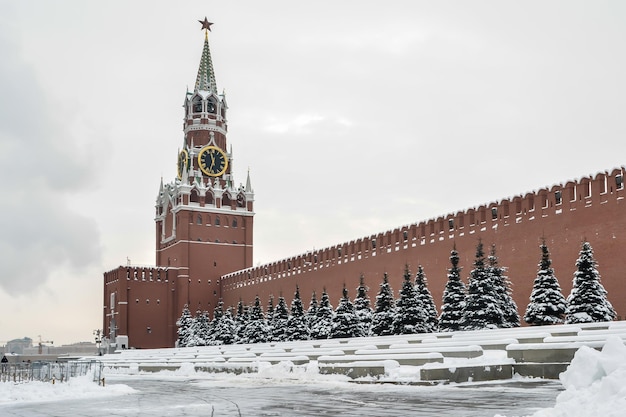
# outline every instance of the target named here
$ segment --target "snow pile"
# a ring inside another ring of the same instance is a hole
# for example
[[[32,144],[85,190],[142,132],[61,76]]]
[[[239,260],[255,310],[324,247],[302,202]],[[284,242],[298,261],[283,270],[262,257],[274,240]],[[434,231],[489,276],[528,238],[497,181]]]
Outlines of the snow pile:
[[[195,364],[186,362],[181,364],[180,368],[176,369],[178,370],[173,371],[173,374],[179,376],[194,376],[196,375]]]
[[[591,348],[584,346],[579,349],[567,370],[561,374],[560,379],[566,389],[557,398],[555,407],[538,411],[531,417],[623,417],[626,409],[626,347],[620,337],[610,336],[601,352]]]
[[[89,398],[101,397],[134,393],[136,391],[126,385],[119,384],[111,385],[99,386],[97,382],[93,382],[93,378],[90,374],[85,376],[75,377],[64,383],[57,382],[54,384],[47,382],[34,381],[22,383],[4,382],[0,382],[0,406],[3,404],[13,404],[23,402],[33,402],[56,401],[66,399]]]

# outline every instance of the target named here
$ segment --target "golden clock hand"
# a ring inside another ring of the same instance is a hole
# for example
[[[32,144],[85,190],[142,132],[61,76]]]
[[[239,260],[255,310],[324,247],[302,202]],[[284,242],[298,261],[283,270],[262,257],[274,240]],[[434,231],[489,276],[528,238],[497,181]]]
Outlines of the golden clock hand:
[[[209,154],[211,158],[211,164],[209,170],[211,170],[212,171],[214,167],[215,163],[215,156],[212,152]]]

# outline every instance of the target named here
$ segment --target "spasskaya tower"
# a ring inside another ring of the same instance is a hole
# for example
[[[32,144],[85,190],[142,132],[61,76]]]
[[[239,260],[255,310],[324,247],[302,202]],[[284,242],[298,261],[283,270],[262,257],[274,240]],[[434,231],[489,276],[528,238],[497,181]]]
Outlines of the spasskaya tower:
[[[172,182],[165,184],[161,181],[156,202],[156,266],[176,271],[176,301],[174,311],[177,318],[186,303],[192,311],[203,310],[211,312],[220,299],[220,276],[252,266],[253,246],[253,211],[254,193],[251,186],[249,172],[245,184],[235,185],[233,173],[233,151],[227,140],[228,127],[227,120],[228,105],[224,93],[218,93],[216,80],[209,45],[209,34],[212,24],[206,18],[201,22],[205,37],[200,62],[193,91],[186,93],[184,100],[183,141],[177,155],[177,176]]]

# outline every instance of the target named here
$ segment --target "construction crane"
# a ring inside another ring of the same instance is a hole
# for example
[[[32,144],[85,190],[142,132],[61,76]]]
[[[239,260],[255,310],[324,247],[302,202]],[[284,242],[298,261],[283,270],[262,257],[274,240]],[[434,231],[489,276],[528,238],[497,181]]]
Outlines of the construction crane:
[[[41,335],[38,335],[39,340],[38,343],[38,354],[41,355],[42,353],[42,351],[43,343],[47,343],[54,344],[54,342],[52,341],[43,341]]]

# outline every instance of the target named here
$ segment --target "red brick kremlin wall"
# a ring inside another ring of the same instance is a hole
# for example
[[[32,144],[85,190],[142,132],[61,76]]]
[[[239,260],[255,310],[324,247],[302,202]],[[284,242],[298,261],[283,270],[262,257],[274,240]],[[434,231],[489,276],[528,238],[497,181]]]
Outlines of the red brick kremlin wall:
[[[104,336],[109,337],[113,335],[129,335],[129,347],[141,348],[165,347],[174,345],[177,330],[176,321],[182,311],[177,300],[178,294],[184,292],[187,282],[187,278],[182,285],[176,268],[120,266],[112,270],[104,273],[103,326]],[[116,326],[113,332],[112,325]]]
[[[306,307],[313,291],[320,295],[324,287],[329,293],[333,307],[337,305],[344,283],[353,299],[361,273],[370,289],[369,294],[373,305],[383,276],[387,272],[396,296],[400,288],[405,263],[409,265],[414,275],[419,264],[423,266],[430,290],[439,309],[450,265],[449,256],[454,244],[459,252],[463,279],[466,283],[474,260],[477,242],[481,238],[487,254],[491,245],[495,243],[500,265],[508,268],[507,274],[512,282],[513,295],[522,316],[525,311],[541,257],[539,246],[544,236],[550,252],[554,270],[565,296],[570,293],[575,265],[583,240],[588,240],[592,245],[604,287],[620,319],[626,317],[626,207],[623,181],[625,167],[611,171],[496,202],[348,242],[225,275],[221,279],[222,295],[225,305],[235,306],[240,299],[250,304],[258,294],[265,306],[271,293],[275,298],[282,294],[290,304],[297,284]]]

